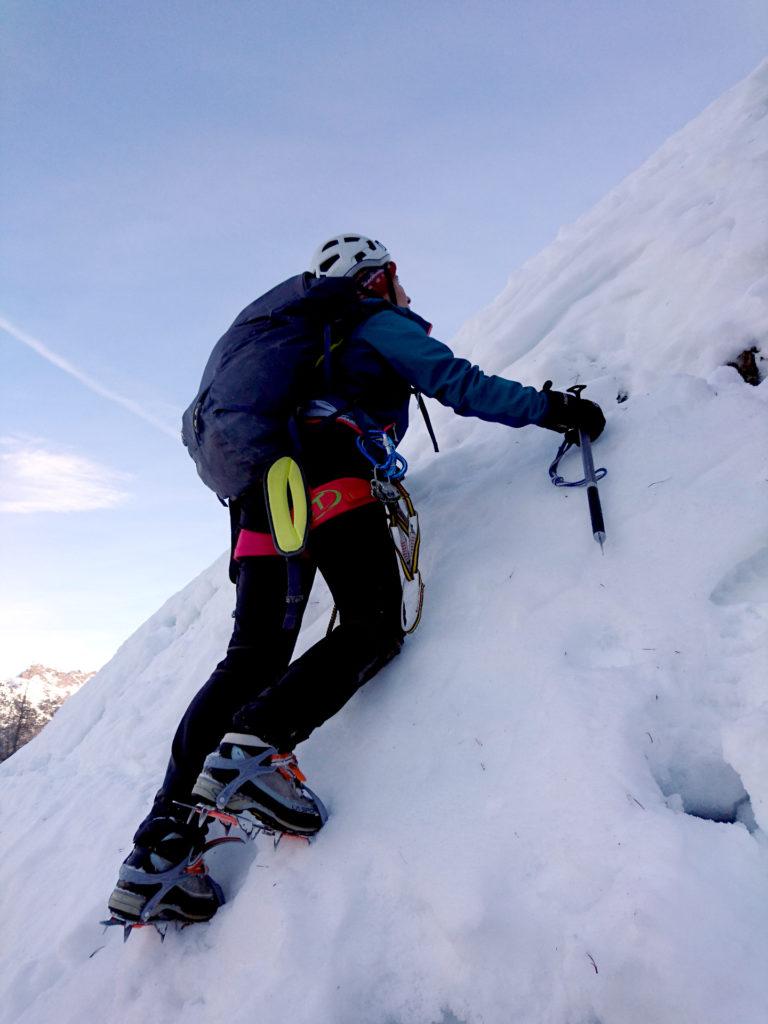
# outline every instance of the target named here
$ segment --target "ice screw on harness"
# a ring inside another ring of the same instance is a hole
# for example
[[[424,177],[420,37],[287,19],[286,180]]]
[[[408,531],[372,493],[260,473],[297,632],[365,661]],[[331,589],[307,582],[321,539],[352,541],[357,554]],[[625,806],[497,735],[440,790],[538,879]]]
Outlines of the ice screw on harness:
[[[586,486],[593,536],[600,545],[602,551],[606,536],[604,523],[597,483],[607,475],[607,469],[601,468],[595,470],[592,455],[591,442],[588,434],[582,429],[578,429],[578,441],[582,455],[584,478],[576,481],[566,481],[558,472],[560,461],[576,442],[573,431],[568,431],[548,471],[553,485],[563,487],[579,487]],[[566,390],[579,399],[586,385],[574,385]]]

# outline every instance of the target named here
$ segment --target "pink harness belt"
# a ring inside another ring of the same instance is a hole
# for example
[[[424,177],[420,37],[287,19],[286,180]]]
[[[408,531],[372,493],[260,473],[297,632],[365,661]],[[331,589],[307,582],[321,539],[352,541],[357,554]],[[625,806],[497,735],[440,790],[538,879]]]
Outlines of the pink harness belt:
[[[310,488],[309,493],[311,509],[311,530],[340,515],[377,501],[371,494],[369,481],[359,478],[351,477],[333,480],[318,487]],[[240,530],[234,553],[234,559],[268,555],[273,556],[278,555],[271,534],[244,529]]]

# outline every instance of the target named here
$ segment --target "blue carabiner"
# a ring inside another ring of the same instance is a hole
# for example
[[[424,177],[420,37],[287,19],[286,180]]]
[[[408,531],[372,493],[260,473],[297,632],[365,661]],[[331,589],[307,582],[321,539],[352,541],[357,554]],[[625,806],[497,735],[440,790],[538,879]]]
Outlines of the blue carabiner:
[[[398,453],[392,440],[385,431],[369,430],[365,434],[356,438],[357,447],[371,464],[376,475],[380,475],[390,480],[399,480],[404,476],[408,468],[407,462],[402,455]],[[382,449],[386,457],[382,460],[368,450],[367,443]]]

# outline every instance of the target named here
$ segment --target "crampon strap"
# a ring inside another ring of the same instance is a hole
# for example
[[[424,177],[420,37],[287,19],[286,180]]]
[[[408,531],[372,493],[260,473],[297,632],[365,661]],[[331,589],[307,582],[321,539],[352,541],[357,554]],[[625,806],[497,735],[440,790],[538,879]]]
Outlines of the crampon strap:
[[[250,757],[237,761],[214,754],[208,756],[205,763],[206,769],[216,769],[237,770],[237,775],[221,789],[216,798],[216,805],[218,809],[223,809],[229,801],[232,796],[244,783],[261,775],[270,774],[276,770],[272,762],[272,756],[277,754],[276,748],[269,748],[257,757]]]
[[[262,776],[278,772],[286,778],[290,779],[301,789],[304,794],[312,799],[323,822],[327,819],[327,812],[322,802],[316,794],[305,785],[305,777],[298,767],[295,756],[291,753],[279,754],[275,748],[271,746],[257,756],[249,757],[237,761],[214,754],[205,759],[205,769],[225,769],[229,771],[236,769],[237,775],[225,785],[216,796],[216,808],[222,811],[233,795],[247,782]]]
[[[169,891],[190,874],[208,874],[202,858],[204,853],[210,847],[207,843],[204,850],[190,855],[188,859],[162,872],[149,874],[145,871],[123,864],[120,869],[119,879],[127,883],[145,886],[150,885],[158,885],[158,889],[147,901],[140,914],[140,922],[145,923],[150,921],[157,908]],[[222,904],[224,902],[220,887],[213,885],[213,889]]]

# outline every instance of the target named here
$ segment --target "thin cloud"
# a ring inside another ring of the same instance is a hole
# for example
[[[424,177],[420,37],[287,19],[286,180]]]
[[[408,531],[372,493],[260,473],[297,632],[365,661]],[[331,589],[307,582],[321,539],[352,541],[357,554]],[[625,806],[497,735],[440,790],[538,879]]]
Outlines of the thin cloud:
[[[94,393],[116,404],[177,441],[180,433],[153,415],[136,402],[110,389],[51,350],[37,339],[29,335],[5,319],[0,316],[0,329],[35,351],[45,359],[78,381]]]
[[[130,497],[121,485],[130,478],[127,474],[117,472],[97,462],[71,452],[46,446],[44,442],[13,437],[2,437],[0,443],[0,512],[23,514],[42,512],[73,512],[116,508]]]

